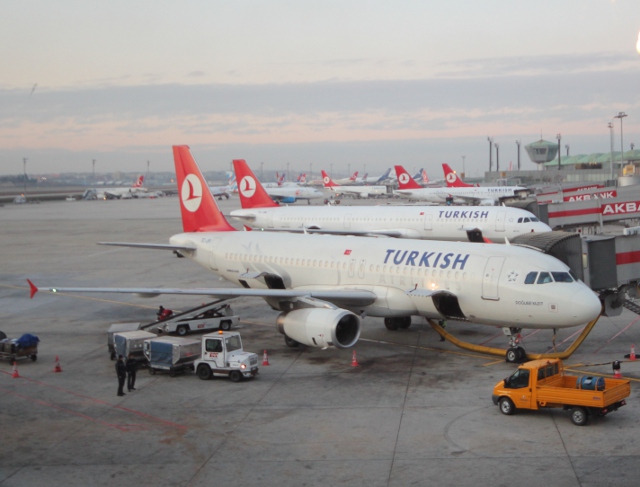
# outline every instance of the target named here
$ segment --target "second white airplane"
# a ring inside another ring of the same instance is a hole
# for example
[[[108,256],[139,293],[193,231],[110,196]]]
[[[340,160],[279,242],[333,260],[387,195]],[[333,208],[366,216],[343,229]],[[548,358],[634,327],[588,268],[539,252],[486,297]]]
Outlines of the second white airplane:
[[[524,233],[552,231],[550,227],[526,210],[510,207],[445,207],[423,206],[351,206],[279,207],[271,199],[244,160],[233,160],[234,169],[238,179],[251,181],[248,192],[240,189],[239,193],[242,209],[230,211],[232,217],[253,228],[276,230],[303,230],[309,232],[356,235],[387,236],[391,237],[442,240],[480,240],[504,243],[505,238],[511,238]]]

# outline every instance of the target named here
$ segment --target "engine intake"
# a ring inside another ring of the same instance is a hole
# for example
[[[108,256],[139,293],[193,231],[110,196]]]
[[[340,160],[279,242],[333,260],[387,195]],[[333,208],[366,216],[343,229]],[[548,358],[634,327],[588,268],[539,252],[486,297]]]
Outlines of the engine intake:
[[[302,344],[323,349],[332,346],[339,348],[348,348],[353,346],[360,337],[361,321],[360,317],[349,311],[342,309],[304,308],[280,314],[276,321],[276,326],[279,332]]]

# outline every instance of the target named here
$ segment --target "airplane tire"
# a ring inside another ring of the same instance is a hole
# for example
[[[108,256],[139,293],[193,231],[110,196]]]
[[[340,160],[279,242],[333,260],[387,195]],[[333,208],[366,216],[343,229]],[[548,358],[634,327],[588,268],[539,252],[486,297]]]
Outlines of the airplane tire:
[[[398,329],[398,323],[396,319],[397,318],[394,318],[388,317],[384,319],[384,323],[386,328],[391,331],[394,331]]]
[[[571,410],[571,421],[576,425],[580,426],[584,426],[587,422],[589,417],[587,412],[585,408],[577,407]]]
[[[517,363],[519,359],[519,354],[516,348],[511,347],[507,350],[506,355],[506,362],[511,363]]]
[[[520,347],[520,346],[516,348],[516,350],[518,357],[518,361],[521,362],[525,361],[526,359],[526,352],[523,347]]]
[[[398,327],[401,329],[406,329],[410,327],[411,323],[411,316],[407,316],[407,317],[400,318],[399,321]]]
[[[202,380],[210,380],[212,377],[212,373],[211,369],[208,365],[202,364],[198,366],[197,373],[198,377]]]
[[[512,415],[514,414],[516,409],[513,403],[509,398],[505,397],[504,397],[499,400],[499,407],[501,412],[506,415]]]

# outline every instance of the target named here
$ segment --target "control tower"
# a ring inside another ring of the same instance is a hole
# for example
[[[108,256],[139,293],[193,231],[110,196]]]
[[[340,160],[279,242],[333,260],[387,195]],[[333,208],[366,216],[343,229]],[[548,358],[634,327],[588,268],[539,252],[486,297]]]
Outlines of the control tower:
[[[541,139],[539,141],[526,145],[525,148],[531,161],[537,164],[543,164],[551,161],[555,159],[558,151],[558,145],[559,144]]]

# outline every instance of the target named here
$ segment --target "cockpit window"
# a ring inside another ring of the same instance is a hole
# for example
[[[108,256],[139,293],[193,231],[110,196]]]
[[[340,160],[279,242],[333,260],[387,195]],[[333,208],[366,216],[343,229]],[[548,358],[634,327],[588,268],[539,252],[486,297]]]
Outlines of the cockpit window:
[[[535,217],[532,217],[530,218],[531,222],[537,222],[541,221],[539,219]]]
[[[525,279],[525,284],[534,284],[536,280],[536,278],[538,274],[537,272],[531,272],[529,273],[528,273]]]
[[[551,276],[549,272],[541,272],[538,277],[537,284],[543,284],[553,282]]]
[[[574,282],[574,280],[571,275],[567,272],[553,272],[551,273],[555,282],[562,282],[569,283]]]

